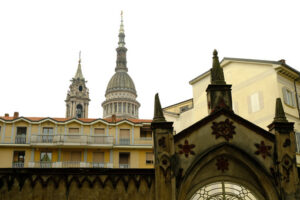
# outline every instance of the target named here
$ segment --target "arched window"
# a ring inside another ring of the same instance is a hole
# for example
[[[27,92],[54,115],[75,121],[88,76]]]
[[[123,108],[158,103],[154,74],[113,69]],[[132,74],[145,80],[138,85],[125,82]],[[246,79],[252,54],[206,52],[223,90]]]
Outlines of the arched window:
[[[76,117],[78,118],[82,118],[83,116],[83,108],[81,104],[78,104],[76,107]]]
[[[83,89],[83,87],[81,86],[79,86],[79,91],[82,91]]]
[[[223,182],[218,182],[207,185],[201,188],[194,194],[190,200],[224,200],[222,199],[228,200],[226,199],[235,200],[258,200],[252,192],[248,189],[243,186],[230,182],[225,182],[221,181]]]

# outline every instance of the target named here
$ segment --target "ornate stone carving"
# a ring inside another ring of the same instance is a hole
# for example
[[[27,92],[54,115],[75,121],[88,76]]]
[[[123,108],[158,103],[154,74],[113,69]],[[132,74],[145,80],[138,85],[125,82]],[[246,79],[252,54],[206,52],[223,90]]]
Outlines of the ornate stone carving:
[[[233,126],[233,122],[228,119],[224,120],[226,121],[217,122],[213,122],[213,126],[211,127],[213,130],[212,134],[215,135],[216,135],[216,139],[220,137],[224,137],[225,140],[228,141],[233,138],[233,135],[236,134],[234,130],[235,128],[235,126]]]
[[[287,138],[284,143],[283,146],[285,148],[291,145],[291,140],[288,138]]]
[[[227,159],[223,156],[221,156],[217,158],[217,164],[216,162],[217,169],[222,171],[223,173],[229,169],[228,166],[229,168],[229,164],[228,159]]]
[[[264,160],[267,156],[271,156],[270,150],[272,149],[272,146],[269,146],[265,145],[264,141],[261,141],[260,145],[259,143],[256,143],[255,145],[257,149],[258,150],[254,153],[257,155],[261,155],[263,158]]]
[[[179,150],[179,154],[184,154],[186,158],[187,157],[189,156],[189,154],[194,155],[195,155],[195,152],[191,150],[196,146],[194,144],[190,144],[189,145],[188,140],[185,140],[184,144],[179,144],[178,147],[182,150]]]
[[[292,161],[291,157],[286,154],[286,156],[285,154],[282,160],[283,175],[282,179],[287,182],[289,182],[290,175],[290,171],[291,171],[293,165],[293,161]]]
[[[167,147],[166,146],[166,143],[164,135],[163,137],[161,137],[158,141],[158,145],[163,148]]]

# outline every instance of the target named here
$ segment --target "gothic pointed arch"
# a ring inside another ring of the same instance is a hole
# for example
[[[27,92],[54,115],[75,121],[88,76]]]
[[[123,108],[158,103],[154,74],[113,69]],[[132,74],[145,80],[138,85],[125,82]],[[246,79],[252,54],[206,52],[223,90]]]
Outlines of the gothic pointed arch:
[[[249,154],[236,146],[226,143],[222,143],[211,148],[196,157],[188,169],[184,173],[181,182],[178,186],[178,199],[192,199],[195,195],[202,187],[202,193],[204,192],[203,188],[207,187],[212,184],[227,184],[227,187],[235,185],[246,189],[251,197],[254,196],[253,200],[264,200],[279,199],[276,183],[274,181],[270,170],[266,169]],[[238,190],[236,194],[238,197]]]

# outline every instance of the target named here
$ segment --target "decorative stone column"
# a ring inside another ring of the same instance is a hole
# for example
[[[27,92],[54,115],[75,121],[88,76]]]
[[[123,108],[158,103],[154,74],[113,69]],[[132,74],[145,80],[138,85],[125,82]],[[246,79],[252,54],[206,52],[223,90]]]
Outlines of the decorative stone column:
[[[294,127],[294,122],[288,122],[285,115],[282,104],[281,99],[277,97],[276,104],[275,117],[273,121],[269,126],[269,131],[275,134],[275,146],[276,144],[275,152],[275,156],[274,167],[275,165],[274,173],[276,181],[278,184],[278,188],[280,193],[283,200],[296,200],[297,190],[300,191],[299,181],[297,167],[295,149],[296,151],[296,145]]]
[[[156,94],[155,99],[155,106],[153,122],[151,123],[151,127],[153,131],[154,139],[154,144],[155,166],[155,194],[156,200],[170,200],[175,199],[175,178],[171,176],[171,158],[174,153],[174,144],[173,137],[172,132],[173,134],[173,122],[166,122],[165,118],[164,118],[159,99],[158,94]]]

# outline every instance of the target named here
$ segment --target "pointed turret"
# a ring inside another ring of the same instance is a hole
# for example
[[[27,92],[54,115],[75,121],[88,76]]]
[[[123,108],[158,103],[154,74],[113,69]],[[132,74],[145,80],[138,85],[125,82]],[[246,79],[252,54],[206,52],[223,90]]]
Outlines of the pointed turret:
[[[161,106],[160,100],[159,99],[158,92],[155,96],[154,114],[153,122],[164,122],[166,121],[164,116],[163,113]]]
[[[224,77],[223,69],[221,67],[219,61],[218,54],[217,50],[214,50],[213,53],[213,65],[211,71],[211,84],[221,85],[225,85],[226,83]]]
[[[84,79],[82,72],[81,65],[81,50],[79,53],[79,57],[77,71],[75,75],[74,79]]]
[[[276,101],[275,115],[273,123],[274,122],[288,122],[286,118],[282,103],[280,98],[277,98]]]
[[[279,174],[277,181],[278,181],[282,191],[281,194],[282,195],[281,199],[293,199],[295,198],[289,198],[297,192],[297,184],[299,183],[295,148],[296,150],[296,143],[294,127],[294,122],[288,122],[287,118],[286,118],[282,103],[280,98],[277,98],[276,101],[275,116],[273,121],[268,127],[270,132],[275,135],[275,146],[274,148],[275,158],[274,162],[275,166],[275,174]]]
[[[121,11],[121,22],[119,32],[119,37],[118,48],[116,49],[117,53],[117,58],[115,71],[117,72],[122,71],[128,71],[127,65],[127,61],[126,56],[127,48],[125,46],[125,35],[124,31],[123,16],[123,11]]]
[[[86,82],[83,76],[81,66],[81,50],[79,53],[79,59],[78,64],[77,71],[74,77],[71,81],[71,84],[68,91],[66,101],[65,99],[66,105],[66,117],[69,118],[88,118],[88,107],[90,99],[89,98],[89,91],[87,87],[86,86]]]
[[[221,109],[225,109],[233,111],[232,110],[232,102],[231,89],[231,85],[226,84],[224,76],[223,70],[220,65],[217,50],[213,50],[213,62],[211,70],[211,84],[208,85],[206,92],[207,92],[207,96],[208,108],[209,113],[212,113]]]

